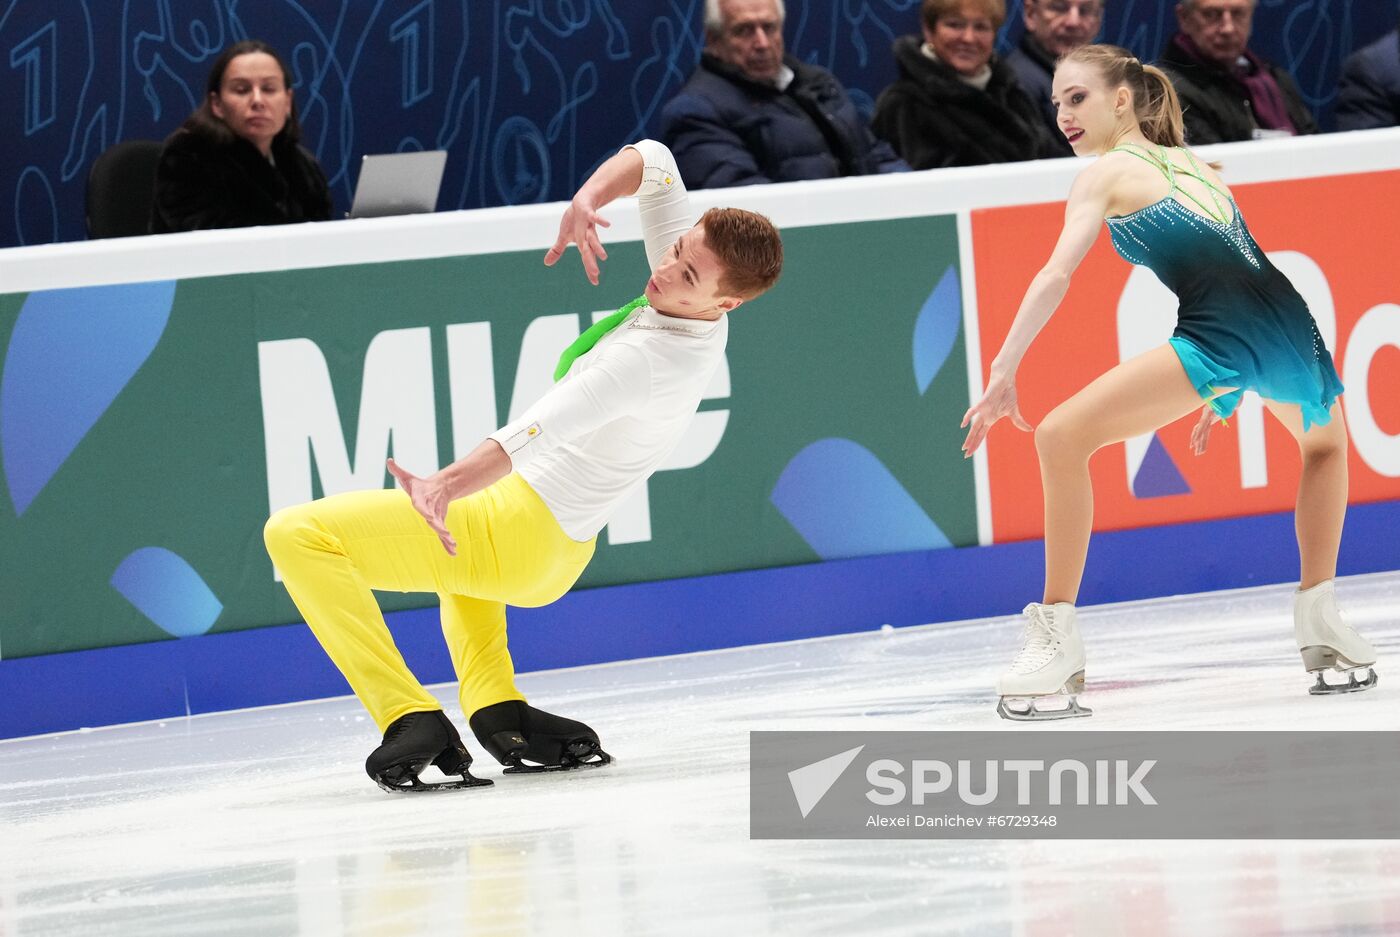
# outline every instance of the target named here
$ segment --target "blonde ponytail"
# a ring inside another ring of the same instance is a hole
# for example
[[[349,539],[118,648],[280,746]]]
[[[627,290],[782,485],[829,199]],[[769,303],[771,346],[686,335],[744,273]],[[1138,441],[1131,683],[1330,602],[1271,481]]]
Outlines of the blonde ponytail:
[[[1144,136],[1153,143],[1165,147],[1185,147],[1184,118],[1179,98],[1168,75],[1156,66],[1142,64],[1128,49],[1106,44],[1091,44],[1077,48],[1061,58],[1059,63],[1074,62],[1091,66],[1098,71],[1110,90],[1125,86],[1131,91],[1134,104],[1134,115]],[[1206,164],[1218,171],[1223,167],[1219,162],[1211,161]]]
[[[1059,62],[1077,62],[1097,69],[1110,89],[1125,86],[1132,92],[1136,117],[1144,136],[1157,145],[1176,147],[1184,145],[1184,126],[1180,102],[1171,81],[1163,71],[1151,65],[1144,65],[1127,49],[1109,44],[1090,44],[1078,48],[1065,55]]]
[[[1135,111],[1144,136],[1158,145],[1173,147],[1185,146],[1183,114],[1179,99],[1170,78],[1160,69],[1151,65],[1139,65],[1141,75],[1142,95],[1130,82],[1129,87],[1134,89]],[[1133,70],[1130,66],[1128,71],[1131,78]]]

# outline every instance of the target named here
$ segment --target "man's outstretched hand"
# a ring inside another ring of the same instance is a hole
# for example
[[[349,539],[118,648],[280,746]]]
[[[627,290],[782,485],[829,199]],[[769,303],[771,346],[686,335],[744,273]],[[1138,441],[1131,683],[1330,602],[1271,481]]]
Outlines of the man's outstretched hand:
[[[456,541],[444,524],[451,498],[444,485],[430,477],[424,478],[416,476],[399,466],[392,457],[387,462],[388,469],[411,499],[413,507],[425,520],[428,525],[438,536],[449,555],[456,556]]]
[[[598,285],[600,272],[599,260],[607,260],[607,254],[599,239],[597,227],[610,227],[610,223],[599,214],[596,206],[580,193],[570,204],[561,219],[558,237],[544,257],[545,266],[552,266],[562,257],[570,243],[576,244],[588,279],[594,285]]]

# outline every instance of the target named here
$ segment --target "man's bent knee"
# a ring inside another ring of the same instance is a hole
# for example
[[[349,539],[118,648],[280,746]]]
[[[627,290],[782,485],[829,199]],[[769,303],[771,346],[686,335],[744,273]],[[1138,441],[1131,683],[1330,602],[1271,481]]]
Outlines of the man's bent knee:
[[[275,565],[279,555],[285,556],[299,545],[306,542],[306,534],[312,530],[314,526],[308,515],[307,505],[296,505],[276,511],[266,522],[264,528],[264,544]]]

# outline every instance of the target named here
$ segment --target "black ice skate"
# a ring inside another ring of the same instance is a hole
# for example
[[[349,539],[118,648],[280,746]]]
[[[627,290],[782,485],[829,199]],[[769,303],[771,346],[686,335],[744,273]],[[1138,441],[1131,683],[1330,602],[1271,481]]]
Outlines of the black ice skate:
[[[597,734],[584,723],[547,713],[516,699],[481,708],[470,717],[470,726],[479,742],[501,763],[506,766],[505,774],[534,773],[601,766],[612,762],[611,756],[601,749]]]
[[[441,710],[410,713],[394,721],[386,730],[383,742],[367,759],[366,772],[384,791],[392,793],[413,793],[452,790],[493,785],[493,780],[473,777],[469,770],[472,758],[465,748],[456,729]],[[461,780],[432,783],[425,783],[418,778],[430,763],[446,775],[460,775]]]

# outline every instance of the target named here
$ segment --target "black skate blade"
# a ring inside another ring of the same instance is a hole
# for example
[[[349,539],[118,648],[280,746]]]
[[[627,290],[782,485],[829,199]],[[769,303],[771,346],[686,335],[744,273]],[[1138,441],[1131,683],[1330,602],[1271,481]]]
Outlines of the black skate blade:
[[[575,770],[582,768],[597,768],[613,763],[613,757],[594,743],[586,743],[588,748],[578,753],[566,751],[563,761],[557,764],[538,764],[530,763],[518,758],[512,760],[510,765],[503,770],[503,774],[514,775],[537,774]]]
[[[1316,682],[1309,690],[1309,694],[1316,696],[1336,695],[1360,692],[1374,688],[1378,683],[1378,677],[1374,668],[1356,668],[1345,672],[1348,679],[1346,683],[1330,684],[1324,679],[1324,671],[1316,671]],[[1366,669],[1370,672],[1364,680],[1358,680],[1354,672],[1360,669]]]
[[[375,778],[376,784],[386,792],[394,794],[409,794],[442,792],[493,786],[494,780],[487,778],[478,778],[467,773],[460,779],[441,782],[425,782],[415,777],[409,784],[395,785],[382,778]]]
[[[427,765],[420,767],[415,771],[407,771],[391,776],[387,773],[372,776],[376,784],[384,791],[392,794],[440,792],[492,786],[493,780],[473,776],[469,770],[470,760],[465,764],[454,765],[454,770],[442,772],[444,777],[453,779],[437,782],[423,781],[418,775]],[[460,778],[453,777],[460,774]]]

